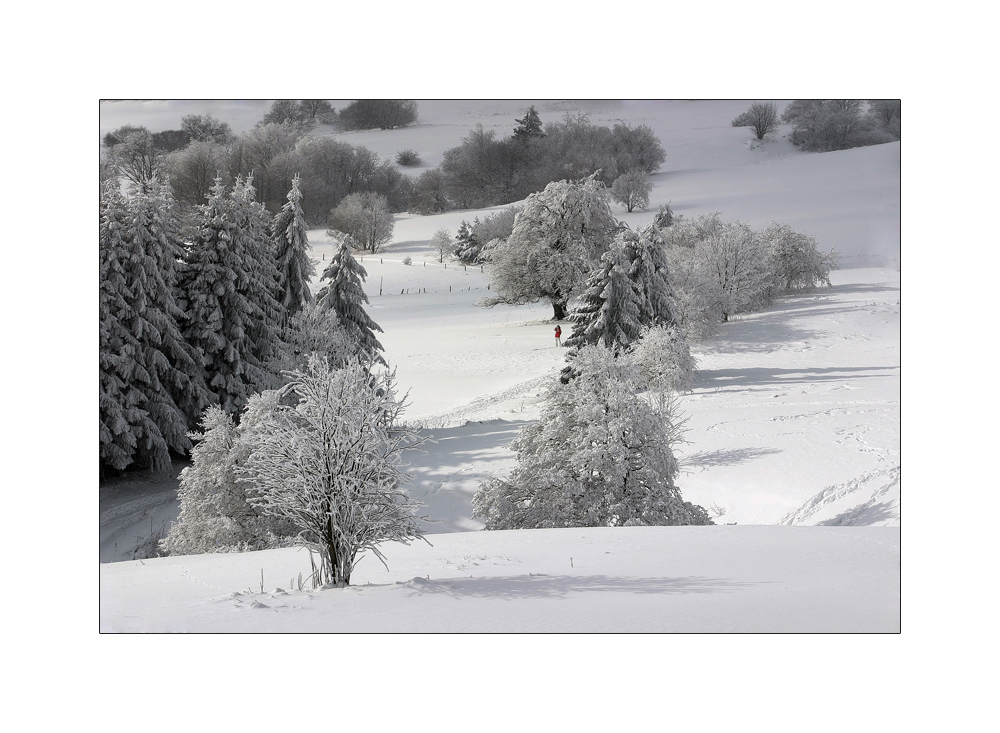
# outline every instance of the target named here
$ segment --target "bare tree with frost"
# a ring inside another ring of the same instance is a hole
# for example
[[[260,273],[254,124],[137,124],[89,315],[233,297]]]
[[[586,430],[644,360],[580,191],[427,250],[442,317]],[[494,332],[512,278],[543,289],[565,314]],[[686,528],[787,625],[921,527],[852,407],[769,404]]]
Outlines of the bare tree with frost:
[[[262,418],[262,429],[256,434],[247,464],[239,470],[242,482],[252,486],[251,504],[267,515],[286,519],[302,529],[299,542],[321,555],[320,582],[341,587],[349,585],[352,571],[364,552],[369,550],[385,563],[378,545],[388,541],[408,542],[423,536],[414,512],[418,504],[402,488],[411,478],[400,470],[400,453],[420,441],[414,432],[397,423],[404,406],[395,394],[392,372],[372,373],[366,365],[356,360],[339,370],[332,370],[324,359],[312,357],[306,370],[293,373],[290,382],[277,393],[281,396],[294,396],[295,405],[277,404],[272,412]]]

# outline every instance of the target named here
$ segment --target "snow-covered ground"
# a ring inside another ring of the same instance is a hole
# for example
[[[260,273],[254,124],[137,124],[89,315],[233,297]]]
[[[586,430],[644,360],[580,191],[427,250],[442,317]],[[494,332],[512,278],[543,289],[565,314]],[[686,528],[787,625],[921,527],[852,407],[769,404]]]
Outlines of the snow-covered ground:
[[[718,511],[718,527],[622,528],[485,533],[471,516],[471,497],[482,478],[509,472],[514,456],[506,447],[522,425],[538,417],[540,392],[562,364],[563,350],[553,347],[551,309],[544,305],[482,309],[472,304],[487,293],[488,278],[479,269],[436,263],[427,245],[434,232],[491,210],[397,217],[394,240],[380,256],[364,255],[371,315],[385,330],[379,337],[411,403],[406,418],[423,426],[433,442],[407,454],[415,495],[426,503],[430,544],[387,546],[388,571],[372,556],[360,563],[349,590],[300,591],[289,582],[310,567],[304,550],[132,560],[137,548],[176,516],[175,477],[154,477],[101,487],[101,629],[113,631],[899,631],[900,313],[898,143],[835,153],[803,154],[781,137],[756,147],[748,131],[729,124],[747,103],[729,102],[536,103],[543,120],[558,119],[564,110],[583,108],[596,124],[648,124],[660,137],[669,156],[656,177],[649,211],[615,214],[632,224],[646,224],[661,202],[688,216],[715,211],[758,227],[775,218],[817,238],[823,250],[836,245],[848,264],[880,266],[837,270],[833,288],[781,299],[771,309],[729,322],[716,337],[693,345],[700,371],[695,388],[683,398],[689,429],[679,484],[685,498]],[[345,141],[370,147],[386,157],[413,147],[431,166],[478,121],[506,132],[529,103],[420,103],[420,125],[402,130],[344,134]],[[321,269],[332,248],[321,229],[309,233]]]

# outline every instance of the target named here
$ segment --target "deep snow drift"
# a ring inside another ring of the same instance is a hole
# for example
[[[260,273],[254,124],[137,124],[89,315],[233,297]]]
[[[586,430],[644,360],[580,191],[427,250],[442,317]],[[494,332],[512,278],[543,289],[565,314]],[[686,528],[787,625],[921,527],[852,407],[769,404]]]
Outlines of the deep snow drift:
[[[426,504],[431,544],[385,546],[389,571],[370,556],[361,562],[349,590],[292,591],[289,581],[310,568],[305,550],[134,560],[177,514],[176,477],[141,477],[101,486],[101,629],[111,631],[339,631],[893,631],[899,628],[900,317],[899,232],[899,143],[821,155],[801,153],[780,136],[759,147],[729,121],[748,105],[738,102],[536,103],[546,122],[588,103],[594,124],[650,124],[669,154],[658,175],[647,212],[614,212],[632,226],[647,224],[661,202],[688,216],[719,210],[724,219],[742,219],[757,228],[776,218],[847,255],[845,263],[885,266],[835,271],[832,288],[780,299],[772,308],[727,323],[716,337],[691,345],[700,370],[695,387],[682,400],[689,427],[678,484],[686,498],[716,512],[718,527],[633,528],[485,533],[471,516],[471,498],[482,479],[510,471],[515,456],[506,446],[524,424],[538,417],[541,391],[563,363],[563,350],[554,347],[549,306],[478,308],[472,304],[487,293],[488,277],[478,269],[435,262],[427,245],[434,232],[501,208],[427,216],[397,215],[394,240],[380,256],[363,255],[372,318],[385,330],[379,337],[411,405],[404,417],[422,426],[433,441],[406,456],[414,478],[411,491]],[[391,157],[399,149],[415,148],[431,167],[478,122],[506,133],[529,102],[420,102],[421,124],[402,130],[342,134],[341,139]],[[323,230],[309,234],[319,272],[333,249]]]

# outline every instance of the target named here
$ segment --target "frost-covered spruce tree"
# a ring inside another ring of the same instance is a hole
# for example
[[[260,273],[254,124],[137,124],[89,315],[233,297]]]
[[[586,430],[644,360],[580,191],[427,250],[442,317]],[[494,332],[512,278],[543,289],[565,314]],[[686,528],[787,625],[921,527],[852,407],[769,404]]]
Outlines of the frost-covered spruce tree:
[[[274,220],[273,231],[279,277],[278,290],[279,300],[283,308],[283,322],[287,321],[313,300],[308,283],[316,274],[314,261],[308,257],[309,246],[306,223],[301,205],[300,177],[296,175],[292,181],[292,186],[287,195],[287,201]]]
[[[671,447],[682,435],[676,407],[669,399],[651,400],[636,394],[637,382],[636,367],[627,359],[618,358],[604,345],[585,346],[574,361],[579,375],[567,384],[555,383],[547,393],[547,401],[539,420],[523,429],[510,446],[517,452],[517,465],[507,479],[490,479],[481,484],[473,499],[473,516],[483,521],[489,530],[560,527],[712,524],[704,508],[684,501],[674,482],[679,469]]]
[[[273,219],[262,203],[257,201],[252,176],[243,181],[238,176],[232,191],[233,212],[237,226],[234,244],[243,254],[246,270],[250,278],[249,297],[262,315],[250,331],[255,356],[265,367],[265,380],[255,385],[260,389],[279,386],[281,380],[276,366],[280,359],[281,344],[280,337],[284,319],[282,306],[280,302],[280,275],[277,265],[277,249],[273,236]]]
[[[626,232],[622,235],[623,243],[623,251],[630,264],[629,276],[637,285],[642,296],[643,303],[640,312],[640,320],[645,327],[666,326],[676,323],[675,302],[676,296],[670,282],[669,265],[664,251],[665,243],[657,228],[652,225],[636,233]]]
[[[423,535],[414,512],[417,503],[401,488],[410,478],[399,469],[400,452],[418,442],[415,433],[395,423],[404,406],[395,397],[392,374],[384,371],[373,375],[368,364],[355,360],[342,369],[332,370],[323,358],[314,357],[305,371],[296,372],[278,396],[295,396],[295,405],[277,403],[272,412],[264,418],[252,444],[247,464],[239,470],[242,481],[254,488],[250,501],[267,515],[285,519],[302,529],[299,541],[321,554],[321,581],[341,587],[349,584],[352,571],[363,552],[370,550],[385,563],[378,544],[388,541],[408,542]]]
[[[125,239],[129,221],[126,203],[115,181],[103,187],[100,203],[99,371],[100,384],[99,403],[100,425],[99,429],[100,465],[122,470],[132,463],[138,435],[157,430],[144,407],[145,395],[134,387],[132,377],[139,348],[138,342],[122,321],[129,316],[127,275],[121,259],[127,250]]]
[[[213,401],[227,413],[235,413],[243,408],[249,395],[273,383],[273,376],[268,370],[269,351],[262,355],[259,340],[262,329],[266,337],[273,323],[258,303],[261,287],[274,288],[274,281],[262,278],[256,244],[241,228],[248,216],[237,216],[235,199],[227,194],[221,179],[216,179],[206,205],[200,207],[198,231],[188,250],[183,276],[188,318],[184,334],[188,342],[199,349]]]
[[[248,501],[254,489],[238,481],[236,469],[247,461],[253,441],[247,436],[256,436],[264,417],[275,409],[278,400],[275,391],[252,396],[238,427],[231,415],[214,405],[205,410],[201,423],[202,431],[189,434],[195,445],[191,451],[192,463],[181,472],[179,486],[180,514],[159,546],[169,553],[177,555],[263,549],[289,544],[298,530],[293,524],[265,516]]]
[[[340,324],[355,343],[356,353],[366,359],[371,359],[380,364],[387,365],[380,352],[385,350],[374,334],[383,330],[370,317],[362,306],[369,303],[362,285],[367,276],[366,270],[352,255],[353,239],[347,234],[339,238],[338,245],[320,279],[329,282],[317,300],[322,311],[334,311]]]
[[[554,320],[564,320],[570,298],[577,294],[591,271],[599,264],[601,255],[607,250],[619,226],[611,212],[607,191],[595,174],[578,181],[562,181],[549,183],[543,191],[531,194],[518,214],[510,236],[489,251],[489,270],[496,297],[482,301],[483,306],[504,303],[521,305],[544,299],[552,303]]]
[[[102,445],[117,446],[101,452],[116,469],[132,463],[158,471],[170,468],[170,451],[183,452],[189,449],[187,412],[194,415],[207,403],[208,395],[194,351],[184,339],[177,322],[185,317],[175,299],[176,276],[174,266],[181,252],[180,227],[170,193],[154,179],[127,200],[110,188],[102,205],[101,244],[101,297]],[[121,438],[122,416],[129,423],[133,441]],[[127,444],[134,446],[126,464],[120,448]],[[112,406],[117,403],[126,411],[116,411]]]
[[[601,344],[616,354],[623,353],[641,334],[643,325],[642,320],[643,298],[638,286],[630,277],[630,264],[620,246],[615,246],[603,254],[599,268],[587,279],[587,288],[574,307],[569,317],[574,325],[572,334],[566,341],[566,346],[576,349],[593,344]]]

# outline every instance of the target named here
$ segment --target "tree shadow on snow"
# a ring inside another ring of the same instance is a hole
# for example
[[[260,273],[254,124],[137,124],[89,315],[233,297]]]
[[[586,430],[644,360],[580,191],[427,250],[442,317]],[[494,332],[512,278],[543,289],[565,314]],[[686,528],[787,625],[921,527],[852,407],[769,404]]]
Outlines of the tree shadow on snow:
[[[840,382],[865,378],[885,377],[898,372],[898,367],[873,367],[864,367],[792,368],[752,367],[737,369],[697,370],[695,389],[702,390],[710,390],[723,387],[769,386],[777,388],[784,388],[799,384],[830,382]]]
[[[683,468],[694,466],[701,467],[716,467],[738,465],[759,457],[780,453],[782,449],[746,447],[748,448],[726,449],[710,451],[701,451],[679,458],[679,465]]]
[[[695,593],[700,594],[730,592],[749,586],[753,583],[693,576],[653,578],[594,575],[578,576],[530,574],[518,576],[434,579],[414,578],[402,584],[413,590],[417,595],[443,595],[455,598],[489,598],[513,600],[527,598],[562,598],[572,593],[600,592],[627,593],[643,595],[667,594],[671,595]]]

